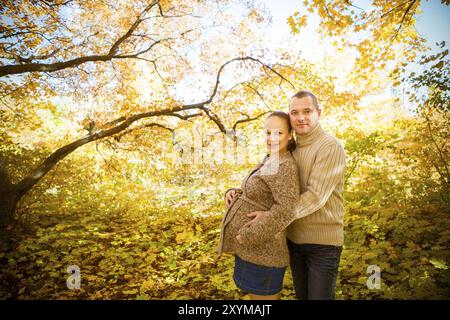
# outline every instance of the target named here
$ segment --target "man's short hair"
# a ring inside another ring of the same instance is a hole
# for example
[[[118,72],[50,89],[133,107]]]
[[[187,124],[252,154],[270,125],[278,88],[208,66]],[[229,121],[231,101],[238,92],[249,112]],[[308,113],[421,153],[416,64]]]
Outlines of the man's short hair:
[[[318,110],[320,109],[319,106],[318,100],[316,96],[312,93],[308,91],[304,90],[300,91],[299,91],[292,96],[291,99],[295,97],[300,99],[301,98],[308,97],[308,96],[312,98],[313,103],[314,107]]]

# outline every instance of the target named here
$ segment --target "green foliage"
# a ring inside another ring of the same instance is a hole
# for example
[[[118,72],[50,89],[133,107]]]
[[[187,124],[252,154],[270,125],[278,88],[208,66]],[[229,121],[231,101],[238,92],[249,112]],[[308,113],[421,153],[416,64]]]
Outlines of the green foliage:
[[[446,268],[450,261],[450,256],[446,250],[449,244],[448,199],[446,191],[447,186],[437,179],[437,171],[428,165],[425,157],[437,157],[437,151],[429,148],[427,131],[419,119],[405,119],[394,122],[386,134],[377,133],[379,145],[370,149],[375,152],[365,154],[364,159],[355,169],[346,187],[345,243],[340,272],[340,291],[344,298],[361,299],[373,298],[396,299],[444,299],[449,297],[449,284],[450,278]],[[369,290],[366,286],[368,275],[366,270],[369,265],[376,265],[381,268],[382,290]],[[349,145],[349,150],[355,149],[364,150],[365,141],[370,141],[374,135],[369,135],[364,139],[358,139],[361,143]],[[433,154],[424,155],[424,148]]]

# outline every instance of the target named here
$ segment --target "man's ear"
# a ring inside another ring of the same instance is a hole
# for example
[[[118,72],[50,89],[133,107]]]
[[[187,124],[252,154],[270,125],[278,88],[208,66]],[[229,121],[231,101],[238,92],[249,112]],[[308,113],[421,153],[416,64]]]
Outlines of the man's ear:
[[[317,109],[317,111],[320,119],[321,113],[321,109]]]

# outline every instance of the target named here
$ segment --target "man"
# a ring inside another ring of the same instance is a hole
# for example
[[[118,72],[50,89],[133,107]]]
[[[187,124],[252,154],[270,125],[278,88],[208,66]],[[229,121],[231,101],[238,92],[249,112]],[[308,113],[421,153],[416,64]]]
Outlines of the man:
[[[319,300],[328,299],[334,299],[337,276],[343,242],[343,193],[345,162],[345,150],[337,139],[324,131],[319,124],[321,112],[316,96],[309,91],[299,91],[291,99],[289,105],[289,113],[292,126],[296,132],[297,146],[293,153],[299,171],[301,192],[295,215],[295,220],[287,227],[287,238],[290,255],[290,262],[296,295],[297,299]],[[247,214],[255,218],[245,226],[250,226],[261,218],[264,212],[260,211]],[[230,202],[239,190],[230,190],[226,195],[226,201]]]

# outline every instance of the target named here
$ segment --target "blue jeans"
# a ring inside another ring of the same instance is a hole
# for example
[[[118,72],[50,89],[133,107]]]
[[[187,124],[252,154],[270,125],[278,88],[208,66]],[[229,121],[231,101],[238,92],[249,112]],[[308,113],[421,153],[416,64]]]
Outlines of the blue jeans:
[[[290,263],[296,296],[297,299],[304,300],[334,300],[336,283],[340,258],[342,250],[341,246],[310,244],[296,244],[287,239],[290,255]]]

